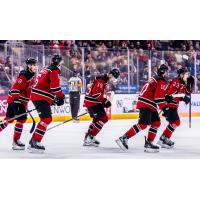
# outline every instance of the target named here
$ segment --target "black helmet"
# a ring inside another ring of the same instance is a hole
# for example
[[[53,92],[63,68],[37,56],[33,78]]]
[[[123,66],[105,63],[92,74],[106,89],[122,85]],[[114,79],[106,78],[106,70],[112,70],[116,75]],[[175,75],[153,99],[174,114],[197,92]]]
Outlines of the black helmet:
[[[60,65],[58,64],[62,61],[62,57],[60,55],[56,54],[52,57],[52,64],[58,66],[56,65]]]
[[[113,68],[109,73],[110,75],[111,73],[116,80],[119,76],[120,74],[120,72],[117,68]]]
[[[168,66],[164,64],[162,64],[158,67],[157,72],[157,73],[159,76],[163,76],[163,75],[167,70],[168,72]]]
[[[27,65],[34,65],[38,62],[37,61],[35,58],[31,57],[27,59],[26,62]]]
[[[182,67],[178,69],[177,72],[178,76],[181,76],[179,75],[184,74],[188,72],[187,68],[183,67]]]

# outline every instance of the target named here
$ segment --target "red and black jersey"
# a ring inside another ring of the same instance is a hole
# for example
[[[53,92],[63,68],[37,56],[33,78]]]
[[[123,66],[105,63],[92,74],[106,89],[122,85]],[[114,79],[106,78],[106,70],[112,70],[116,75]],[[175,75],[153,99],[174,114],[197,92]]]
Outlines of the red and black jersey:
[[[32,89],[31,95],[30,99],[33,101],[45,100],[46,101],[51,105],[56,97],[63,97],[64,95],[61,89],[60,82],[60,70],[58,67],[54,66],[50,66],[46,68],[43,68],[38,75],[35,86]]]
[[[167,84],[166,80],[162,77],[156,75],[152,77],[151,77],[149,81],[146,82],[146,83],[143,87],[139,95],[137,105],[137,109],[144,108],[148,108],[154,111],[159,107],[159,109],[163,109],[167,104],[165,100],[165,96],[167,85]]]
[[[105,97],[104,97],[107,85],[108,80],[108,76],[106,75],[102,75],[104,76],[97,76],[95,80],[92,83],[90,87],[89,92],[86,93],[84,101],[84,106],[88,108],[89,108],[96,105],[101,104],[105,102]]]
[[[172,79],[169,84],[167,88],[166,94],[170,96],[172,96],[174,94],[190,94],[192,92],[192,88],[190,86],[186,86],[186,85],[181,79],[177,77],[177,78]],[[176,108],[178,107],[179,103],[182,99],[182,97],[176,97],[172,99],[168,104],[169,107]]]
[[[27,105],[29,101],[31,91],[31,87],[33,86],[35,79],[34,73],[33,73],[28,70],[22,70],[19,74],[15,82],[12,86],[10,90],[9,91],[7,102],[10,103],[11,103],[15,100],[19,100],[24,106],[28,106]]]

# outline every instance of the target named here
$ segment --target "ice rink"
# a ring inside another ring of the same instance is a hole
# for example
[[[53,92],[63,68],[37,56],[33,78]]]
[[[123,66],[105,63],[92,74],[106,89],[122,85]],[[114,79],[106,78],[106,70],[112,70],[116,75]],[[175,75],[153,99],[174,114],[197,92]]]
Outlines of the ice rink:
[[[97,137],[97,138],[101,143],[99,147],[85,147],[82,145],[84,136],[90,122],[88,121],[82,121],[79,123],[74,123],[70,122],[47,132],[43,140],[43,143],[46,148],[45,154],[30,154],[27,149],[24,151],[14,151],[11,149],[13,130],[14,125],[13,124],[7,127],[4,131],[0,133],[0,158],[35,158],[42,159],[40,158],[63,159],[80,159],[101,158],[110,159],[108,158],[117,159],[125,159],[146,158],[150,159],[175,158],[200,158],[200,118],[192,118],[192,127],[190,130],[187,118],[182,118],[182,125],[177,129],[172,138],[175,143],[174,149],[166,150],[168,149],[161,149],[159,153],[145,153],[143,148],[144,144],[144,136],[147,132],[147,130],[140,133],[134,138],[129,140],[129,145],[130,149],[126,152],[124,152],[119,148],[115,142],[115,139],[122,135],[125,131],[131,127],[137,120],[112,120],[108,122]],[[24,130],[21,140],[23,142],[27,145],[31,135],[29,131],[31,124],[26,124]],[[156,140],[158,139],[167,123],[164,119],[157,135]],[[57,123],[52,123],[51,126],[55,125]]]

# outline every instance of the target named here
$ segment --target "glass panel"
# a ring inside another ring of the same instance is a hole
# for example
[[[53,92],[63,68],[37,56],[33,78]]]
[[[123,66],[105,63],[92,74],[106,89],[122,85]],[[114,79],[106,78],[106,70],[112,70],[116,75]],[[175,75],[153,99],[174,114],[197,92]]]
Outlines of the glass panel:
[[[45,66],[49,66],[51,63],[52,56],[55,54],[59,54],[61,55],[63,59],[63,63],[61,67],[61,86],[65,93],[68,93],[68,80],[73,76],[73,72],[75,71],[77,72],[79,77],[82,79],[82,50],[80,49],[75,48],[69,49],[65,49],[47,48],[49,49],[44,49],[44,60]]]
[[[128,87],[128,63],[127,50],[118,50],[103,48],[99,48],[95,49],[85,48],[84,51],[84,60],[85,70],[86,84],[90,83],[97,75],[99,75],[107,73],[113,68],[118,68],[121,72],[117,82],[111,83],[109,83],[110,89],[111,90],[115,91],[117,93],[127,93],[129,92]]]
[[[141,89],[145,82],[148,80],[149,76],[148,64],[149,56],[149,51],[145,51],[141,49],[138,50],[134,49],[135,50],[130,49],[130,57],[129,61],[130,67],[130,77],[131,93],[138,93]]]
[[[163,60],[170,67],[169,74],[169,79],[173,78],[177,76],[176,72],[178,67],[183,66],[187,67],[191,74],[196,77],[195,88],[195,92],[200,94],[200,52],[198,51],[190,50],[186,52],[180,51],[155,51],[157,50],[148,51],[132,49],[111,49],[102,47],[96,48],[90,47],[78,48],[75,46],[68,48],[46,48],[42,45],[26,45],[22,42],[8,42],[0,45],[0,95],[4,95],[7,94],[11,84],[15,81],[16,77],[21,70],[25,68],[25,60],[29,57],[35,57],[38,61],[39,68],[50,65],[52,56],[56,53],[61,54],[64,62],[61,68],[61,84],[66,93],[68,92],[67,82],[73,74],[73,71],[77,71],[84,84],[83,93],[89,83],[93,80],[95,76],[109,72],[112,68],[117,67],[121,73],[117,82],[110,84],[110,89],[115,91],[117,93],[138,93],[146,81],[155,73],[157,68]]]

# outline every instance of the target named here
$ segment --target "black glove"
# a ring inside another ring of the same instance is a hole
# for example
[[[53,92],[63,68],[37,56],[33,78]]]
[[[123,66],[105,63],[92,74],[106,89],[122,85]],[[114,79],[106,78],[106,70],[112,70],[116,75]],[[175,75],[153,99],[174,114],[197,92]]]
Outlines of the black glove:
[[[14,99],[13,103],[11,103],[12,108],[14,111],[15,115],[18,115],[20,111],[23,106],[21,103],[22,102],[17,99]]]
[[[173,101],[173,97],[172,96],[167,94],[166,96],[165,94],[165,99],[167,103],[171,103]]]
[[[163,113],[162,115],[165,117],[168,122],[169,120],[169,107],[166,107],[162,109]]]
[[[195,81],[193,76],[189,76],[187,79],[187,86],[191,87],[192,89],[193,86]]]
[[[111,102],[107,99],[106,98],[103,104],[104,107],[107,108],[111,107]]]
[[[56,97],[53,103],[55,105],[60,106],[64,105],[65,96],[61,97]]]
[[[186,105],[190,102],[190,96],[186,95],[185,95],[182,100],[184,101]]]

